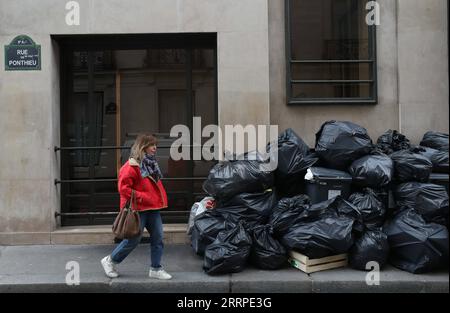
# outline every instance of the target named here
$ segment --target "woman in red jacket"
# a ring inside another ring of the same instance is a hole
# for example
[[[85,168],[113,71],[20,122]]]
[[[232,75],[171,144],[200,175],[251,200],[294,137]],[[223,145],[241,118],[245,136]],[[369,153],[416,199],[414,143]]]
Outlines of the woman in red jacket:
[[[140,216],[141,235],[135,238],[123,240],[115,249],[112,253],[101,260],[101,263],[108,277],[114,278],[119,276],[116,265],[122,262],[136,247],[139,243],[145,227],[150,233],[151,245],[151,265],[148,277],[162,279],[170,279],[171,275],[166,272],[161,265],[161,260],[163,252],[163,226],[160,213],[160,210],[167,207],[167,195],[161,180],[162,174],[155,157],[157,141],[155,137],[149,134],[140,134],[131,149],[131,154],[129,160],[124,164],[120,170],[118,180],[118,187],[120,195],[120,206],[122,209],[130,198],[134,189],[137,207],[133,209],[138,211]]]

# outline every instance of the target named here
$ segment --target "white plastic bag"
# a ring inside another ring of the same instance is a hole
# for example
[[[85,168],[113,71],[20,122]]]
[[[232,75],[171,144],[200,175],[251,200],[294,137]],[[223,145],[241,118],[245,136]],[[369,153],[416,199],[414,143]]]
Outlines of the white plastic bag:
[[[312,181],[314,179],[314,175],[309,167],[307,170],[307,172],[305,176],[305,180]]]
[[[192,231],[192,229],[194,225],[194,218],[208,209],[212,209],[215,205],[214,198],[210,197],[206,197],[199,202],[194,203],[191,209],[188,225],[187,234],[190,235]]]

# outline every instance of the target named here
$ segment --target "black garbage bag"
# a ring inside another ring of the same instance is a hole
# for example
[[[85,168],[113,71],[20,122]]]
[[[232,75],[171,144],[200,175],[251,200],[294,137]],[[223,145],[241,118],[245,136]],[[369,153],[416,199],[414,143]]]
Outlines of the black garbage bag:
[[[449,199],[448,194],[444,186],[429,183],[410,182],[404,183],[397,186],[394,191],[394,197],[396,201],[396,205],[399,207],[408,207],[414,209],[417,213],[421,215],[426,222],[432,222],[445,225],[449,214]]]
[[[288,128],[278,136],[278,154],[286,154],[283,156],[289,158],[287,159],[292,159],[292,154],[298,154],[302,156],[310,155],[310,149],[308,145],[299,137],[297,133],[290,128]],[[293,165],[296,165],[295,162],[287,162]],[[292,170],[296,168],[291,168]],[[270,146],[267,147],[270,149]]]
[[[365,229],[362,219],[362,215],[358,208],[351,203],[340,196],[337,196],[333,198],[322,202],[320,202],[312,205],[304,210],[296,219],[296,223],[305,223],[315,221],[322,218],[329,217],[338,217],[338,216],[350,218],[350,219],[354,220],[353,227],[353,231],[357,234],[361,234]]]
[[[303,211],[308,207],[310,202],[308,197],[305,195],[301,195],[290,198],[284,198],[280,200],[273,210],[268,222],[273,228],[276,238],[280,238],[286,233],[290,226],[292,226]]]
[[[288,250],[295,250],[311,258],[320,258],[337,254],[345,253],[350,249],[353,244],[353,238],[352,231],[354,220],[348,217],[342,216],[335,216],[322,218],[312,222],[307,222],[296,224],[290,227],[287,233],[282,237],[281,242]]]
[[[268,164],[260,159],[246,159],[244,160],[237,160],[221,162],[215,165],[211,170],[206,181],[203,183],[203,189],[217,200],[224,200],[229,199],[240,193],[249,193],[263,191],[274,186],[274,175],[268,166]]]
[[[441,152],[434,153],[431,158],[431,161],[433,165],[434,172],[441,173],[449,173],[449,152],[445,151],[439,151]]]
[[[217,214],[221,215],[224,219],[237,225],[241,222],[244,222],[245,229],[250,229],[256,226],[266,224],[273,208],[277,205],[277,198],[275,193],[270,189],[263,192],[255,193],[245,193],[237,195],[226,201],[217,201],[214,211]]]
[[[281,244],[281,243],[272,236],[273,230],[270,225],[260,225],[262,226],[255,227],[252,231],[252,237],[253,243],[250,256],[250,263],[257,267],[262,269],[273,270],[278,269],[282,267],[287,264],[287,252],[285,248]]]
[[[378,138],[377,142],[376,147],[384,153],[388,155],[396,151],[405,150],[410,148],[410,141],[404,135],[400,133],[396,130],[388,130],[382,135]]]
[[[362,192],[356,192],[351,195],[348,200],[351,203],[357,208],[361,215],[363,224],[366,229],[373,230],[377,228],[382,227],[385,221],[386,210],[385,206],[381,200],[377,195],[374,190],[367,188]]]
[[[349,252],[349,265],[353,268],[359,270],[366,271],[371,269],[366,267],[369,262],[377,262],[380,269],[384,267],[387,262],[389,255],[389,245],[387,235],[381,231],[377,230],[365,232],[361,237],[357,239],[352,247]]]
[[[395,177],[401,182],[415,181],[424,182],[428,181],[429,178],[432,171],[433,165],[430,160],[426,157],[408,150],[403,150],[392,153],[390,156],[394,162],[395,173]]]
[[[420,154],[426,157],[432,162],[433,166],[433,172],[442,173],[448,173],[449,171],[449,152],[447,151],[440,151],[432,148],[420,146],[413,151]]]
[[[279,135],[276,145],[274,143],[268,144],[267,149],[269,153],[278,153],[278,165],[275,174],[275,184],[279,193],[284,197],[291,197],[303,193],[304,182],[303,178],[306,172],[306,170],[317,162],[318,158],[311,155],[309,146],[290,128]]]
[[[218,207],[214,209],[217,214],[221,214],[219,215],[228,222],[236,225],[242,222],[246,230],[249,230],[254,227],[260,225],[265,224],[267,219],[266,217],[258,215],[256,212],[250,210],[244,206],[232,206],[228,207]]]
[[[312,167],[318,167],[327,168],[328,164],[320,158],[318,153],[313,150],[312,151],[308,157],[311,158],[317,159],[317,160]]]
[[[391,158],[384,154],[377,154],[373,155],[368,155],[361,158],[353,162],[349,168],[349,172],[353,179],[354,183],[362,187],[381,188],[388,185],[391,181],[394,175],[394,164]]]
[[[251,251],[252,241],[251,237],[242,224],[239,224],[238,226],[230,230],[220,232],[214,242],[208,246],[205,252],[203,268],[207,274],[211,275],[233,273],[241,272],[245,267]]]
[[[282,244],[291,249],[295,249],[312,258],[318,258],[330,255],[334,252],[337,254],[346,252],[353,242],[353,236],[361,234],[364,230],[361,215],[357,208],[352,204],[338,195],[337,197],[312,205],[305,207],[295,219],[295,221],[282,238]]]
[[[357,234],[361,234],[365,229],[363,222],[361,213],[358,208],[348,201],[347,201],[341,196],[336,196],[336,197],[317,203],[310,205],[305,206],[304,208],[296,217],[291,223],[291,225],[303,223],[307,223],[312,222],[328,217],[346,217],[351,219],[354,221],[353,226],[353,231]]]
[[[354,161],[370,153],[373,147],[372,141],[368,134],[366,129],[356,124],[349,122],[333,121],[329,121],[324,123],[318,133],[316,133],[316,142],[315,151],[319,156],[323,160],[332,168],[336,169],[347,170],[348,166]]]
[[[404,209],[397,214],[384,228],[384,232],[387,234],[390,248],[390,255],[389,262],[396,267],[412,273],[425,273],[442,267],[448,264],[449,244],[449,236],[448,231],[445,226],[433,223],[426,223],[424,219],[412,209]]]
[[[217,201],[216,206],[216,211],[220,212],[221,214],[225,214],[229,212],[233,214],[233,209],[237,208],[238,214],[246,214],[242,217],[245,219],[247,214],[247,218],[255,218],[261,222],[261,223],[265,223],[271,214],[273,209],[277,204],[277,197],[275,193],[271,188],[262,192],[250,193],[242,193],[235,196],[229,200],[223,201]],[[245,210],[241,210],[238,208],[245,208]]]
[[[432,148],[442,151],[450,152],[449,151],[449,134],[447,134],[439,132],[430,131],[426,133],[425,133],[422,140],[419,145]]]
[[[372,189],[375,193],[380,201],[383,203],[384,207],[386,210],[386,216],[384,217],[388,218],[390,213],[392,212],[391,208],[392,202],[390,205],[390,198],[389,194],[391,193],[392,186],[390,185],[383,188],[372,188]]]
[[[235,225],[231,221],[227,221],[221,216],[215,213],[214,210],[209,210],[202,213],[195,218],[194,222],[194,226],[192,230],[191,237],[191,245],[195,253],[202,256],[204,254],[206,247],[214,241],[220,232],[234,227]]]

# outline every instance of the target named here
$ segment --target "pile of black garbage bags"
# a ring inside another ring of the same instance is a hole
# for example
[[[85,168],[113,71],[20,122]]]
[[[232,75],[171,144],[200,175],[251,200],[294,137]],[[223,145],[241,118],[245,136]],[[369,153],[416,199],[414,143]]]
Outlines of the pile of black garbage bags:
[[[268,143],[265,156],[253,151],[232,160],[220,162],[212,168],[202,188],[216,200],[215,208],[207,210],[195,217],[191,235],[191,245],[196,254],[204,257],[203,269],[210,275],[240,272],[249,264],[262,269],[273,270],[288,266],[288,251],[295,250],[311,258],[319,258],[348,252],[350,267],[361,270],[370,270],[367,266],[369,262],[377,261],[381,268],[388,263],[412,273],[422,273],[448,266],[449,248],[448,228],[449,222],[448,192],[444,186],[430,183],[430,173],[435,172],[448,174],[448,134],[427,132],[418,146],[413,146],[405,136],[394,130],[389,130],[373,142],[365,128],[350,122],[328,121],[317,131],[315,148],[311,149],[292,129],[288,129],[279,135],[277,142]],[[311,167],[343,171],[352,176],[351,194],[347,196],[337,195],[316,203],[312,202],[306,191],[305,175]],[[278,165],[274,171],[268,164],[267,156],[277,153]],[[393,195],[394,205],[389,206],[388,193]]]

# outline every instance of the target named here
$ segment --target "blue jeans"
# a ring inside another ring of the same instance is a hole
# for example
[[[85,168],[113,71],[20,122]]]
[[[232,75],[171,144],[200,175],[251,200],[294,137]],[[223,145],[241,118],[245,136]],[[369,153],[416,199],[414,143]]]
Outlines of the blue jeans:
[[[149,231],[150,235],[151,251],[151,267],[156,269],[161,267],[161,260],[164,246],[163,241],[163,226],[161,216],[159,210],[153,210],[149,211],[139,212],[140,218],[141,235],[135,238],[123,240],[114,250],[111,255],[111,260],[115,263],[120,263],[136,248],[140,241],[145,227]]]

